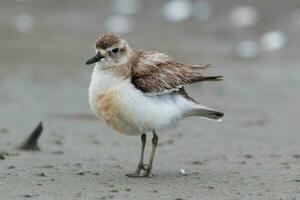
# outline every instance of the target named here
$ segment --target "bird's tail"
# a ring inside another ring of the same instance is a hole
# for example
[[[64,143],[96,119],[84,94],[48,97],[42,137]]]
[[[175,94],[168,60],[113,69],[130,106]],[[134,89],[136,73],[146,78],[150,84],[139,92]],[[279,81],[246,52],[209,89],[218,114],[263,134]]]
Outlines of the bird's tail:
[[[223,80],[223,76],[199,76],[201,77],[196,77],[191,80],[192,82],[196,82],[209,81],[221,81]]]
[[[197,116],[203,118],[216,121],[222,121],[223,117],[224,117],[224,113],[204,106],[199,104],[197,104],[197,107],[190,110],[186,112],[184,116],[187,117],[193,116]]]

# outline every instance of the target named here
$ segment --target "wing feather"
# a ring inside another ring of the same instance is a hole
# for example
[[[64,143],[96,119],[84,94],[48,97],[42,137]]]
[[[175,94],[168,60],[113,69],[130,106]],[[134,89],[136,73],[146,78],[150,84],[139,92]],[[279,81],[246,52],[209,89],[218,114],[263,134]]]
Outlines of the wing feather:
[[[185,65],[177,62],[168,56],[162,53],[154,52],[138,51],[135,64],[132,67],[132,83],[139,89],[145,93],[151,93],[155,94],[166,93],[178,90],[185,85],[195,82],[211,80],[215,81],[222,80],[222,76],[204,76],[201,71],[202,70],[209,66]]]

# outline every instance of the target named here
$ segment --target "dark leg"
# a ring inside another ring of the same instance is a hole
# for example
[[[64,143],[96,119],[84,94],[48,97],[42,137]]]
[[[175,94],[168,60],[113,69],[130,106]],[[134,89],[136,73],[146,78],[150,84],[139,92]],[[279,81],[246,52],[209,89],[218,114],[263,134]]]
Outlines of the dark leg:
[[[139,163],[136,170],[135,171],[135,172],[127,174],[126,175],[126,176],[131,177],[139,177],[140,175],[141,170],[144,169],[145,171],[144,162],[143,164],[144,156],[144,152],[146,141],[146,134],[142,134],[141,137],[142,144],[141,149],[141,151]]]
[[[153,176],[152,171],[153,162],[156,150],[158,143],[158,137],[156,133],[156,131],[153,131],[152,148],[151,154],[148,166],[147,167],[145,170],[145,172],[139,177],[151,177]]]

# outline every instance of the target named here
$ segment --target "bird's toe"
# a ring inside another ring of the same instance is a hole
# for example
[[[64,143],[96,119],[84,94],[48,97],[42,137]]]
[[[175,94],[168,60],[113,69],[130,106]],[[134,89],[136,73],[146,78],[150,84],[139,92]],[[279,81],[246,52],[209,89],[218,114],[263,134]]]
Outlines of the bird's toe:
[[[141,175],[140,176],[140,177],[144,177],[151,178],[153,177],[152,170],[148,168],[146,168],[145,172]]]
[[[131,173],[125,174],[127,177],[135,178],[140,177],[140,173],[136,172]]]

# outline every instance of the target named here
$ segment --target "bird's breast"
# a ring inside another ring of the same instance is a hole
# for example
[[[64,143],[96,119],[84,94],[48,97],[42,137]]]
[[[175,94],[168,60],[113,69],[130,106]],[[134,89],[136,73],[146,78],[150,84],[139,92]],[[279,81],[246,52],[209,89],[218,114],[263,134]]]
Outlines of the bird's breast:
[[[109,91],[103,94],[96,95],[92,95],[90,101],[90,102],[92,109],[98,117],[100,117],[105,120],[107,124],[114,128],[116,130],[120,132],[122,132],[121,116],[122,108],[118,100],[118,96],[117,91],[112,90],[114,91]]]
[[[115,77],[104,73],[97,73],[93,75],[89,90],[89,100],[91,108],[98,117],[104,119],[105,122],[116,131],[129,135],[138,135],[144,132],[155,130],[165,127],[171,124],[175,121],[181,118],[181,114],[184,110],[186,99],[180,96],[176,97],[173,95],[167,95],[147,96],[133,85],[129,79],[115,79]]]
[[[133,135],[141,133],[140,132],[139,128],[136,123],[134,114],[124,99],[122,83],[121,84],[115,85],[108,90],[102,93],[98,93],[97,91],[90,90],[89,100],[91,108],[98,117],[103,119],[107,124],[115,130],[121,133]]]

